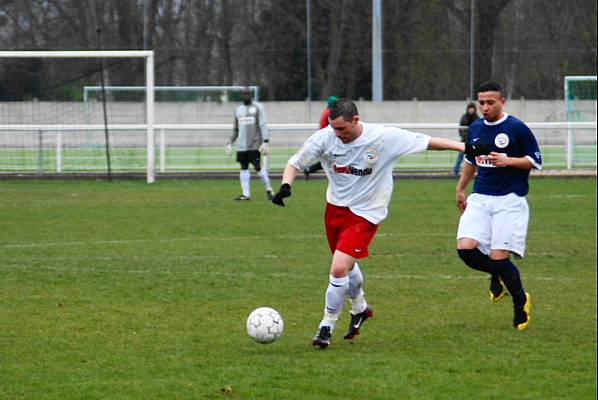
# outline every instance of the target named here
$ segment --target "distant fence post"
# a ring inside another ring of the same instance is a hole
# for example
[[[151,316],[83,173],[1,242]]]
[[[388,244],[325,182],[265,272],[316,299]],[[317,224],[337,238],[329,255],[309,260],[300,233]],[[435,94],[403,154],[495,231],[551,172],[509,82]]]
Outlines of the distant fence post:
[[[568,128],[567,130],[566,143],[566,169],[570,170],[571,168],[572,170],[572,166],[573,140],[573,136],[572,129]]]
[[[165,132],[164,128],[159,130],[160,150],[160,172],[165,172],[166,155],[165,153],[166,149],[165,138]]]
[[[56,140],[56,172],[61,173],[62,171],[62,132],[58,131],[57,133]]]

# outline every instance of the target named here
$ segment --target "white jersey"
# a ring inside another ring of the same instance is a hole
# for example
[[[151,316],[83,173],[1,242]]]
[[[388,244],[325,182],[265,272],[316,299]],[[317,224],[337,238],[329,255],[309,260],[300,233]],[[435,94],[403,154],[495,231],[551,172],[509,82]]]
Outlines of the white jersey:
[[[265,115],[264,110],[261,104],[253,101],[251,104],[247,105],[242,104],[237,107],[234,114],[234,119],[233,132],[229,140],[232,144],[238,139],[237,151],[258,150],[261,144],[269,139],[269,135],[265,120]]]
[[[333,129],[330,125],[314,133],[297,153],[290,158],[289,164],[301,171],[316,159],[320,161],[329,181],[326,197],[328,202],[336,206],[347,207],[355,214],[377,225],[387,217],[389,204],[393,189],[392,171],[396,160],[399,156],[423,151],[427,149],[430,136],[397,128],[373,124],[361,123],[363,129],[361,135],[353,141],[346,144],[336,137]]]

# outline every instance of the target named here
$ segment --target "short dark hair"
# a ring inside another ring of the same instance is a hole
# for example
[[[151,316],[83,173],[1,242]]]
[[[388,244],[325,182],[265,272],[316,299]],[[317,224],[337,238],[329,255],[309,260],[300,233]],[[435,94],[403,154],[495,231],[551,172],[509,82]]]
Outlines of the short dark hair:
[[[496,82],[492,81],[488,81],[483,83],[478,87],[477,93],[493,91],[500,92],[502,95],[502,88],[500,84]]]
[[[330,109],[329,118],[331,120],[333,120],[341,116],[342,116],[345,121],[351,121],[354,116],[358,115],[358,111],[356,105],[351,101],[347,99],[337,99]]]

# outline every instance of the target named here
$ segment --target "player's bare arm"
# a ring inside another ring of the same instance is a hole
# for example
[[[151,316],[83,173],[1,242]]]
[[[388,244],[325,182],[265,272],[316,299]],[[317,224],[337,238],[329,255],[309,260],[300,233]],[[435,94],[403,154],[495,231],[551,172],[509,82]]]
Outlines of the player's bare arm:
[[[471,144],[469,143],[458,142],[445,138],[431,137],[427,149],[430,150],[453,150],[463,152],[467,155],[472,156],[485,155],[489,154],[491,149],[488,145],[480,143]]]
[[[283,174],[281,184],[285,184],[292,185],[294,181],[298,174],[299,176],[300,171],[292,165],[288,163],[287,163],[283,171]]]
[[[453,150],[463,152],[465,151],[465,144],[461,142],[457,142],[449,139],[443,138],[431,137],[427,149],[430,150]]]
[[[456,201],[457,207],[462,214],[467,206],[465,190],[475,174],[476,166],[465,162],[462,173],[456,187]]]

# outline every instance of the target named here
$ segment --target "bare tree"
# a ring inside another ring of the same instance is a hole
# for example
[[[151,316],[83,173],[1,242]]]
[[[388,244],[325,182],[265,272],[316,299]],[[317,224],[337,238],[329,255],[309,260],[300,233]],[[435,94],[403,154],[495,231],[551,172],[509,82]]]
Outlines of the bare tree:
[[[206,85],[259,84],[264,99],[291,100],[304,99],[307,94],[306,6],[304,1],[259,0],[0,0],[0,47],[6,49],[136,49],[146,45],[155,52],[157,85]],[[474,0],[476,5],[475,85],[487,79],[501,80],[510,97],[551,98],[562,96],[563,75],[596,74],[596,0],[573,0],[565,2],[548,2],[537,0]],[[469,95],[469,39],[471,0],[395,0],[383,2],[384,99],[462,99]],[[371,97],[371,0],[310,0],[312,5],[312,86],[314,98],[324,99],[331,94],[354,98]],[[46,96],[69,97],[68,91],[46,90],[60,82],[68,82],[80,76],[87,76],[87,83],[98,83],[98,63],[92,59],[63,69],[45,60],[3,60],[0,69],[0,98],[18,98]],[[138,84],[142,82],[142,65],[125,67],[112,60],[108,65],[110,82],[114,84]]]

